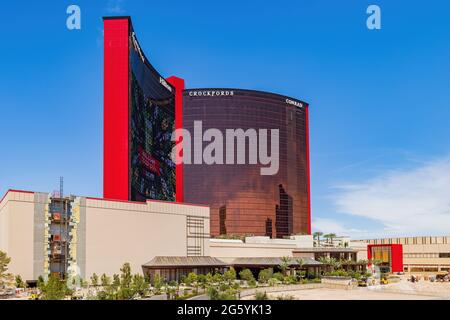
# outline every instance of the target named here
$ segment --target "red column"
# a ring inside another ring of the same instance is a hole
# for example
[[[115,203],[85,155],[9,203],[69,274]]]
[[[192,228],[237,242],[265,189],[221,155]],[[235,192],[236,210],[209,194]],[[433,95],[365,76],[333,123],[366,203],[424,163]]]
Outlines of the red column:
[[[129,19],[125,18],[105,18],[104,21],[104,182],[104,198],[119,200],[129,200],[129,29]]]
[[[170,84],[175,87],[176,92],[175,93],[175,129],[183,129],[183,92],[185,88],[185,81],[180,78],[172,76],[167,79]],[[176,202],[184,202],[183,185],[183,164],[176,164]],[[179,150],[177,150],[177,154],[179,154]]]
[[[308,234],[310,235],[312,234],[311,225],[311,188],[310,167],[310,146],[309,125],[309,105],[305,105],[305,120],[306,142],[306,162],[307,180],[308,206]]]

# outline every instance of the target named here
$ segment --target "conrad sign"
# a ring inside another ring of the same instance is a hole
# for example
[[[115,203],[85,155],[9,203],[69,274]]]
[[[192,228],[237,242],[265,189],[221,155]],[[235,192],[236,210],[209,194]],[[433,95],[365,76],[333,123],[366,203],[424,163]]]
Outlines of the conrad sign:
[[[297,101],[292,100],[290,99],[286,99],[286,103],[292,105],[297,106],[295,107],[303,108],[303,104]]]

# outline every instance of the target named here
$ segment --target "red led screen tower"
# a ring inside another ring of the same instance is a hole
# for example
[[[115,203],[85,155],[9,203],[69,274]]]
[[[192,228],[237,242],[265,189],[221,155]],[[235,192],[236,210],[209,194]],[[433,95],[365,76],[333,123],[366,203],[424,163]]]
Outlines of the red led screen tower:
[[[129,17],[104,18],[104,198],[120,200],[143,201],[150,199],[182,202],[182,184],[177,184],[178,178],[182,173],[182,166],[176,166],[171,157],[173,147],[172,134],[175,128],[181,128],[181,121],[183,80],[175,77],[164,79],[149,62],[142,50],[135,34]]]

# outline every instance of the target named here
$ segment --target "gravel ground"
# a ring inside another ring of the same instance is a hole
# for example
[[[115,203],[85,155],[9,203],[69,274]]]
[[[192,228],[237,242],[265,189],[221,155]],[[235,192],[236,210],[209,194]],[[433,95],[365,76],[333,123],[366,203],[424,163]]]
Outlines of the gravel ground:
[[[419,300],[442,299],[450,299],[450,283],[434,283],[427,281],[420,281],[417,283],[412,283],[403,278],[401,282],[384,286],[380,286],[367,288],[358,288],[351,290],[330,289],[324,288],[296,291],[285,292],[269,294],[270,299],[276,299],[280,296],[293,296],[295,300]],[[255,297],[247,297],[242,300],[253,300]]]

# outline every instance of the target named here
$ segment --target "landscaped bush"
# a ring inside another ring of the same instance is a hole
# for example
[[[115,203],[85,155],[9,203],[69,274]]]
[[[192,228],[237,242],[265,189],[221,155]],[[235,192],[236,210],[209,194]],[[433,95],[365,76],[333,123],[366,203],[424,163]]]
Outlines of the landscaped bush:
[[[225,272],[223,277],[225,281],[231,282],[235,280],[236,280],[237,275],[235,270],[232,266],[230,269]]]
[[[218,289],[215,287],[212,287],[208,288],[207,294],[211,301],[212,300],[235,300],[237,292],[235,290],[231,289],[227,289],[226,291],[222,292]]]
[[[247,281],[247,283],[251,288],[252,286],[252,288],[257,286],[256,280],[255,279],[251,279],[253,280]]]
[[[255,279],[252,272],[248,269],[244,269],[239,273],[240,279],[248,282],[253,280],[254,282],[255,280]]]
[[[278,272],[276,273],[274,273],[272,277],[278,281],[283,282],[284,280],[284,275],[282,273]]]
[[[338,269],[331,272],[326,273],[325,276],[338,277],[350,277],[349,273],[346,271],[342,269]]]
[[[298,281],[297,277],[293,275],[289,275],[284,278],[284,283],[289,284],[297,284],[298,282]]]
[[[272,278],[273,274],[273,269],[269,268],[270,269],[265,269],[260,271],[258,278],[258,281],[261,283],[266,283]]]
[[[264,300],[269,300],[268,296],[266,292],[256,292],[255,296],[255,300],[261,301]]]
[[[223,281],[223,275],[219,273],[215,273],[212,280],[214,281],[212,282],[219,283]]]

